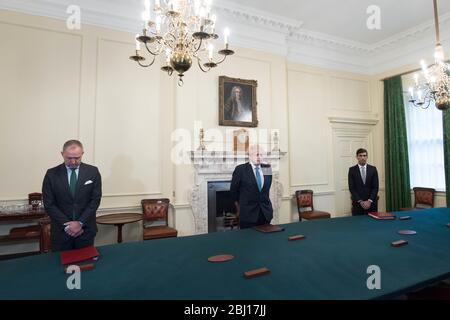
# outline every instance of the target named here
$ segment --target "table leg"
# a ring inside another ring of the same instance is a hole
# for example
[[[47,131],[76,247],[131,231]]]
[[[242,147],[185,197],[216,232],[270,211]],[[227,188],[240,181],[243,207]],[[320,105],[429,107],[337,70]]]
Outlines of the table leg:
[[[122,243],[122,230],[123,224],[116,224],[116,225],[118,228],[118,240],[117,238],[118,243]]]

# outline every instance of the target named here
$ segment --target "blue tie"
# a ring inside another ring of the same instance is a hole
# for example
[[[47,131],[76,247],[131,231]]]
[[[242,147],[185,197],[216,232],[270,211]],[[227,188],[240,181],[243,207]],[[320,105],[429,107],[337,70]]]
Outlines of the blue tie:
[[[256,180],[258,187],[259,191],[261,191],[262,187],[262,182],[260,174],[260,168],[259,166],[255,166],[255,172]]]

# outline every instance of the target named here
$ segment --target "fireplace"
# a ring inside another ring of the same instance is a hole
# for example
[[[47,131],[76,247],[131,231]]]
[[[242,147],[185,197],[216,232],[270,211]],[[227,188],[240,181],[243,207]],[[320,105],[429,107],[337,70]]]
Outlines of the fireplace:
[[[225,230],[232,229],[227,227],[227,221],[221,223],[221,219],[226,220],[232,220],[235,210],[229,193],[230,183],[234,169],[238,165],[248,161],[248,157],[237,155],[233,152],[215,152],[194,151],[190,152],[195,171],[194,177],[195,181],[193,188],[190,191],[188,197],[192,210],[194,220],[195,234],[201,234],[220,230],[220,226],[225,226]],[[285,152],[270,152],[265,157],[265,161],[272,165],[272,185],[270,191],[270,197],[274,210],[274,218],[272,223],[278,223],[279,213],[283,191],[283,187],[279,180],[278,163]]]
[[[207,197],[208,205],[208,233],[219,231],[234,230],[237,226],[236,208],[230,192],[230,181],[208,181],[208,193]]]

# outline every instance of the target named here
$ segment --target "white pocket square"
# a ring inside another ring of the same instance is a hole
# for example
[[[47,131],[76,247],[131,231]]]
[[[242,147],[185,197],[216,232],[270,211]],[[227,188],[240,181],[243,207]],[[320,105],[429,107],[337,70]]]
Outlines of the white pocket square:
[[[84,185],[92,184],[94,182],[91,180],[89,180],[85,182]]]

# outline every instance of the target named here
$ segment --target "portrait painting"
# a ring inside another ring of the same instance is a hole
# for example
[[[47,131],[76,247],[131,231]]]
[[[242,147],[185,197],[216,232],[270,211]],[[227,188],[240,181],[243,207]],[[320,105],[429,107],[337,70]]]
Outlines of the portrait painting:
[[[224,126],[251,127],[257,127],[257,107],[256,96],[257,80],[248,80],[236,78],[232,78],[224,76],[219,76],[219,125]]]

